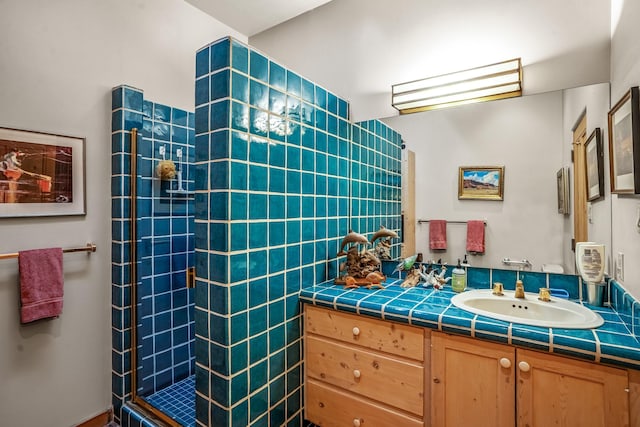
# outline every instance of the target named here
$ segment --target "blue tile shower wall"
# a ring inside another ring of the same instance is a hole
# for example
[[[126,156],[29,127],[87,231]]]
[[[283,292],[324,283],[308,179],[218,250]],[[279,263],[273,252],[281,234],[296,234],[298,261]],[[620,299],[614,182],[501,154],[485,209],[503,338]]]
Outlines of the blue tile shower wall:
[[[142,91],[125,85],[112,90],[112,267],[113,401],[117,415],[123,402],[130,398],[131,355],[130,282],[129,276],[130,190],[130,128],[140,128],[138,142],[137,215],[138,283],[138,393],[143,396],[153,393],[194,373],[195,352],[194,345],[194,290],[186,288],[186,269],[194,264],[194,227],[193,168],[195,134],[193,129],[194,113],[145,100]],[[156,177],[155,168],[161,159],[174,161],[182,178],[182,192],[176,192],[179,180],[161,181]]]
[[[301,317],[298,294],[301,288],[338,275],[337,254],[341,240],[350,228],[366,234],[375,232],[381,224],[399,232],[400,212],[399,135],[378,122],[350,125],[348,103],[334,94],[287,69],[249,47],[227,37],[201,49],[196,55],[195,111],[196,155],[196,417],[198,426],[265,425],[302,426],[302,404]],[[358,196],[352,197],[351,173],[358,169]],[[352,132],[357,132],[361,142],[351,143]],[[352,209],[359,200],[357,214]]]
[[[351,161],[351,228],[370,237],[382,226],[395,231],[400,235],[401,223],[401,148],[402,140],[401,135],[378,120],[370,120],[354,124],[352,128]],[[400,255],[401,243],[400,239],[393,239],[390,253],[393,259],[397,259]]]

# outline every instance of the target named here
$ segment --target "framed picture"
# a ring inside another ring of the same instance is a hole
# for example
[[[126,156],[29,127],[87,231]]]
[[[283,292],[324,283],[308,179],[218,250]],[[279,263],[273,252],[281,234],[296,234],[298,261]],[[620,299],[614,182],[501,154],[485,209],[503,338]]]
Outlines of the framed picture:
[[[564,167],[559,169],[557,173],[557,193],[558,213],[565,215],[570,215],[569,192],[569,172],[568,168]]]
[[[0,128],[0,217],[26,217],[37,216],[82,215],[86,213],[85,202],[85,169],[84,138],[5,128]]]
[[[586,165],[586,172],[587,194],[589,201],[594,201],[604,197],[604,159],[600,128],[596,128],[591,134],[587,140],[585,145]]]
[[[608,113],[610,179],[612,193],[623,193],[640,194],[640,100],[638,87],[632,87],[614,106]]]
[[[458,194],[458,199],[503,200],[504,180],[504,166],[491,166],[489,167],[459,167]]]

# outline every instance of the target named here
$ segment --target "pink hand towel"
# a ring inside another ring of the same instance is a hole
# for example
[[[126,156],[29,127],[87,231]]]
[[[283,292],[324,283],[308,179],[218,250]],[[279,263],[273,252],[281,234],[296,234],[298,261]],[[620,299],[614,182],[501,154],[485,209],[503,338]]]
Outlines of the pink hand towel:
[[[446,220],[430,220],[429,225],[429,237],[430,249],[435,250],[446,250],[447,246],[446,229]]]
[[[485,225],[483,220],[471,220],[467,222],[467,241],[466,248],[468,252],[479,253],[484,253],[485,249]]]
[[[63,300],[63,279],[62,248],[51,248],[23,251],[19,252],[20,293],[21,301],[21,323],[27,323],[37,320],[59,316],[62,312]]]

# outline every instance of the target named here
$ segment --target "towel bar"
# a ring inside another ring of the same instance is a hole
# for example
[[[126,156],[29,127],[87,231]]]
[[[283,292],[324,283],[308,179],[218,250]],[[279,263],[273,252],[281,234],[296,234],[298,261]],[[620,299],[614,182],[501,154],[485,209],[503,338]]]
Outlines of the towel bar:
[[[469,221],[452,220],[448,220],[445,222],[449,223],[460,224],[467,224],[468,222]],[[431,221],[432,220],[426,220],[420,219],[416,221],[419,223],[417,224],[427,223]],[[486,227],[486,225],[487,223],[485,219],[483,222]]]
[[[97,246],[92,243],[88,243],[85,247],[67,248],[63,249],[63,253],[80,252],[96,252]],[[14,258],[18,258],[20,253],[14,253],[0,254],[0,260]]]

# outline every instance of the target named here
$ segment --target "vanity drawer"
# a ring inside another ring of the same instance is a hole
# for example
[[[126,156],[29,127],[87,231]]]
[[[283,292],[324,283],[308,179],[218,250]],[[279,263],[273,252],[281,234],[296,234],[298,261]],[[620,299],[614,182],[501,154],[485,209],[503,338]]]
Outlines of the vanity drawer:
[[[376,350],[420,361],[424,361],[424,333],[423,329],[391,322],[378,320],[322,308],[307,305],[305,309],[305,332],[319,335],[347,343],[354,344]]]
[[[422,416],[424,412],[424,368],[418,364],[397,360],[384,355],[359,348],[345,345],[313,336],[307,336],[305,341],[306,351],[306,372],[309,377],[315,378],[349,391]]]
[[[370,427],[424,427],[423,421],[390,409],[384,408],[379,405],[315,381],[309,378],[305,384],[306,390],[305,415],[307,419],[318,426],[327,427],[363,426]]]

